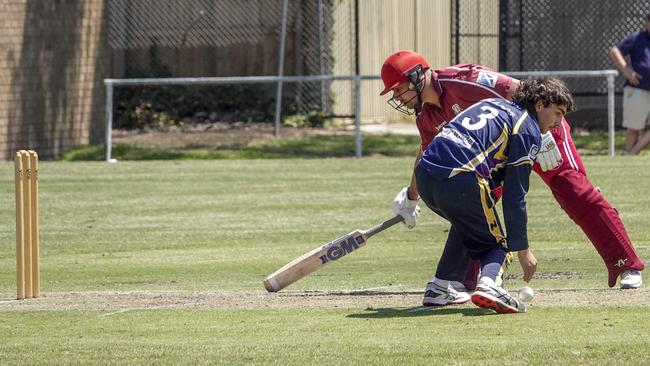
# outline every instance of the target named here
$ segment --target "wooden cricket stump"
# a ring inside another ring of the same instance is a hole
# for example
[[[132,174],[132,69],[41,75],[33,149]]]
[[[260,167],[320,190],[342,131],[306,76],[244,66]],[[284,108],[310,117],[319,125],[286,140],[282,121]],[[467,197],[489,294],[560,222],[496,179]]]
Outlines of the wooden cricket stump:
[[[15,162],[16,221],[16,261],[17,283],[17,299],[36,298],[40,297],[39,230],[38,205],[38,154],[34,151],[21,150],[16,153]]]

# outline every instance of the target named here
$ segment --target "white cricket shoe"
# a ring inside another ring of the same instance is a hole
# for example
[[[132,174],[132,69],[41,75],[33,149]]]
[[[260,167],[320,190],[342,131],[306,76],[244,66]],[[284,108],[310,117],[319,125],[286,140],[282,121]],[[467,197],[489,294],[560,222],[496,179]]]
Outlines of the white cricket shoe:
[[[522,313],[526,311],[525,305],[509,294],[506,290],[501,287],[479,284],[476,291],[472,294],[471,299],[474,304],[482,308],[491,309],[499,313]]]
[[[468,292],[467,288],[465,286],[462,282],[458,281],[449,281],[450,284],[452,288],[458,292]]]
[[[446,287],[441,286],[433,282],[429,282],[426,287],[423,302],[422,301],[423,306],[443,306],[461,304],[469,301],[471,296],[466,292],[459,292],[449,285]]]
[[[620,288],[623,289],[634,289],[639,288],[642,284],[642,279],[641,272],[636,270],[628,270],[621,273]]]

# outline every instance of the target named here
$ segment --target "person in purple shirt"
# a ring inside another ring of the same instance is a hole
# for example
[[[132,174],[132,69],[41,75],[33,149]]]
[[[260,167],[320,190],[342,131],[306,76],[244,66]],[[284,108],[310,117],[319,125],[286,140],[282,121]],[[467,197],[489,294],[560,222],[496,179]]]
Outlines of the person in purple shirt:
[[[642,131],[646,130],[650,121],[650,12],[646,17],[645,27],[641,31],[632,33],[610,50],[610,57],[616,66],[626,78],[623,100],[623,125],[626,129],[625,140],[625,148],[630,155],[638,155],[650,141],[650,131],[641,134]],[[630,62],[626,62],[625,56],[629,56]]]

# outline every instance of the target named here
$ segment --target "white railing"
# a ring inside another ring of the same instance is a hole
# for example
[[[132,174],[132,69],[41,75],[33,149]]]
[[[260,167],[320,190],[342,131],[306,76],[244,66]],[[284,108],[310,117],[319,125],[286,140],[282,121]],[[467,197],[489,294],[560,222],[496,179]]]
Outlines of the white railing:
[[[381,78],[377,76],[346,75],[318,75],[314,76],[281,76],[221,77],[179,78],[154,78],[132,79],[105,79],[104,81],[106,88],[106,162],[117,162],[112,157],[113,92],[113,88],[117,86],[170,85],[207,85],[230,84],[271,83],[299,82],[316,81],[335,81],[346,80],[355,82],[355,143],[355,157],[362,157],[361,143],[360,115],[358,112],[361,108],[361,80],[376,80]],[[276,99],[275,135],[279,135],[280,123],[279,114],[281,110],[281,98]]]
[[[354,110],[355,122],[355,156],[358,158],[362,156],[362,140],[360,124],[361,97],[361,80],[380,80],[378,75],[317,75],[315,76],[262,76],[240,77],[210,77],[188,78],[152,78],[130,79],[105,79],[106,93],[106,162],[117,162],[112,156],[113,95],[113,89],[118,86],[169,85],[207,85],[230,84],[273,83],[280,85],[285,82],[327,81],[346,80],[355,82],[355,106]],[[539,71],[503,72],[509,76],[518,77],[586,77],[590,78],[605,77],[607,81],[609,152],[610,156],[614,156],[614,141],[615,137],[614,128],[614,80],[618,72],[614,70],[597,70],[593,71]],[[281,98],[276,97],[276,112],[274,130],[276,137],[279,133],[280,125]]]

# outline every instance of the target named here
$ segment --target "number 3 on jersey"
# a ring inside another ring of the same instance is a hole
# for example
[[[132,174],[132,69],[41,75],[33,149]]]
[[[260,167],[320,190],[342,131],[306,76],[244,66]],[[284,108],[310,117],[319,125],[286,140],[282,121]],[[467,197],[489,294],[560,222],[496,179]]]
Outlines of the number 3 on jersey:
[[[468,117],[463,118],[462,122],[461,122],[463,126],[469,130],[477,130],[483,128],[487,123],[489,119],[493,119],[498,116],[498,110],[495,109],[489,106],[482,106],[480,109],[484,112],[474,117],[479,119],[476,123],[472,123],[472,118]]]

